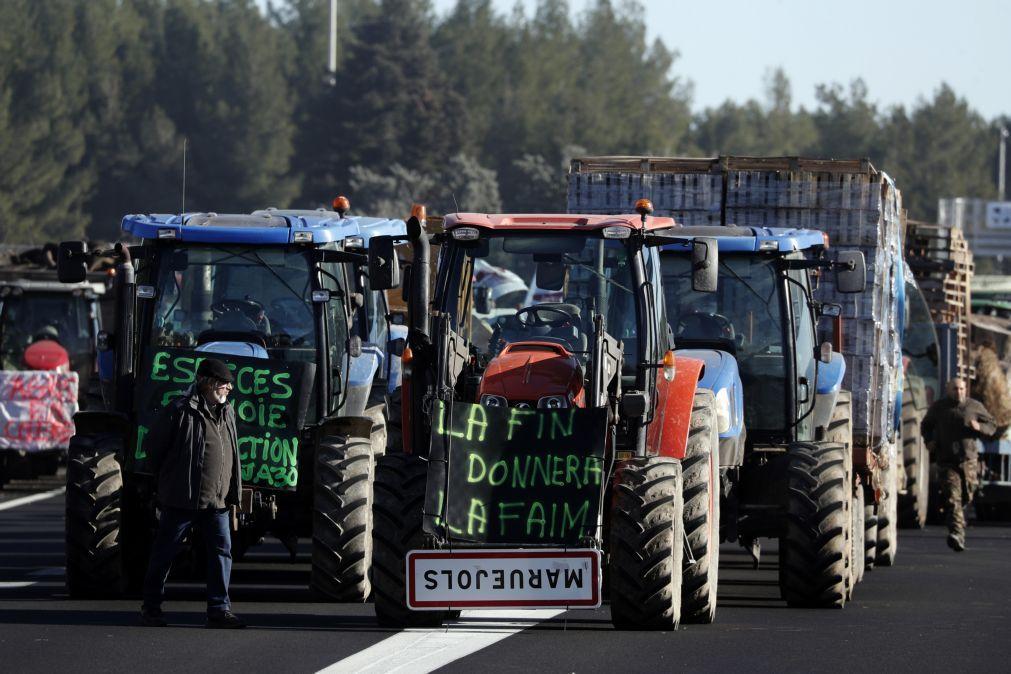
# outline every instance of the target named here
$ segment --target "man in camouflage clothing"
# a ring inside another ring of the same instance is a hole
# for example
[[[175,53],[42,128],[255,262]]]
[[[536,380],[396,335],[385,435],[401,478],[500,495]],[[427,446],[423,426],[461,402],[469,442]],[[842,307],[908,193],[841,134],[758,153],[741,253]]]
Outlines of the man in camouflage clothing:
[[[957,378],[949,381],[946,386],[946,396],[932,404],[922,422],[921,429],[925,441],[932,444],[933,457],[938,465],[948,509],[947,522],[949,533],[947,540],[949,547],[958,552],[965,550],[965,521],[964,508],[970,502],[978,480],[978,454],[977,439],[993,435],[996,431],[996,425],[992,417],[981,403],[968,397],[966,381]]]

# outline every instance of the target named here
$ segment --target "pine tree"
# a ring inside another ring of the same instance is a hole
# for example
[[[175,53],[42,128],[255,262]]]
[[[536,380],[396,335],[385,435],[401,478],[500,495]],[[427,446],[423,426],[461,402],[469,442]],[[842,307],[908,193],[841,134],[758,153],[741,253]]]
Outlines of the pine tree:
[[[243,211],[270,205],[285,207],[298,192],[297,178],[290,173],[293,148],[292,100],[282,70],[280,37],[251,0],[220,0],[213,4],[181,0],[171,0],[165,13],[162,52],[159,56],[157,99],[182,136],[188,139],[187,184],[187,210]]]
[[[85,133],[82,127],[86,114],[87,96],[86,77],[88,64],[78,57],[75,41],[76,22],[73,4],[65,2],[10,0],[0,4],[0,127],[0,154],[5,168],[0,173],[0,242],[41,243],[49,240],[79,236],[88,223],[83,207],[95,177],[85,164]]]
[[[396,162],[413,171],[432,174],[459,149],[465,124],[464,107],[459,99],[447,86],[429,42],[431,20],[426,3],[415,0],[380,0],[378,14],[374,19],[359,25],[345,65],[341,71],[331,141],[333,149],[327,174],[335,177],[337,183],[346,183],[349,165],[360,165],[379,173]]]

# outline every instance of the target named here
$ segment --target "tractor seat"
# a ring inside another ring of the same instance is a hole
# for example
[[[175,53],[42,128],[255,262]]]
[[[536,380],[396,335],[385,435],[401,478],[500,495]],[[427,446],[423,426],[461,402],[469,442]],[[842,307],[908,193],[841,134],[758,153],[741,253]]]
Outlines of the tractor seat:
[[[568,313],[572,318],[571,325],[553,328],[549,329],[545,336],[559,340],[565,344],[571,351],[584,352],[588,349],[588,341],[585,333],[582,329],[581,308],[573,303],[540,303],[538,306]]]

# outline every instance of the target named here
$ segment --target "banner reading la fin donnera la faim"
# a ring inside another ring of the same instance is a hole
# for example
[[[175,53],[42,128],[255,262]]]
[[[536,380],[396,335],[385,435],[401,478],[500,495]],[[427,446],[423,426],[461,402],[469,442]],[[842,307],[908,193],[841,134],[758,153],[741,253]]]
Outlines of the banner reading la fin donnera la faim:
[[[440,401],[435,404],[425,510],[426,529],[444,540],[474,543],[501,544],[575,545],[596,534],[607,468],[604,464],[607,410],[575,408],[549,410],[491,407],[459,402],[448,405]]]
[[[137,435],[134,455],[134,471],[141,473],[150,472],[144,447],[145,436],[162,408],[174,398],[185,393],[195,379],[195,374],[201,360],[210,356],[226,362],[234,377],[234,387],[228,399],[236,414],[239,453],[242,466],[242,480],[245,485],[291,490],[297,486],[299,448],[301,441],[300,431],[304,424],[312,387],[314,364],[303,362],[286,362],[195,351],[187,348],[149,348],[143,358],[137,387],[139,398]]]

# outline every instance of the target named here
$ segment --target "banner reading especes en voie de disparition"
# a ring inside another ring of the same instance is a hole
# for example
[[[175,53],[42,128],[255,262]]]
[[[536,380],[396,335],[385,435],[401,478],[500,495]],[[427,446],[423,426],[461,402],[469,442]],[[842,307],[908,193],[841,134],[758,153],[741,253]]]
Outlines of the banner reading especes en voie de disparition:
[[[296,488],[299,472],[298,459],[301,440],[300,430],[304,424],[315,370],[315,364],[251,358],[169,347],[157,348],[151,347],[145,352],[137,383],[139,399],[137,436],[134,454],[134,471],[142,473],[149,472],[144,444],[145,435],[161,409],[172,399],[184,393],[194,381],[197,368],[202,359],[212,357],[226,362],[236,379],[229,400],[236,414],[239,451],[244,485],[290,490]]]

